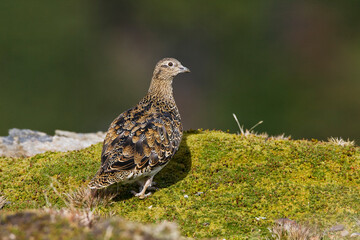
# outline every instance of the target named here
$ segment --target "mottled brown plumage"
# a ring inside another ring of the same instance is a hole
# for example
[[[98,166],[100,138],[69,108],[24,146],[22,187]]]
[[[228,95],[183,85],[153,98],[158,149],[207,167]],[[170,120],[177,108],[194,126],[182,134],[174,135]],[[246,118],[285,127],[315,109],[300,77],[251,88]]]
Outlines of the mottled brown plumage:
[[[114,183],[119,182],[128,183],[136,181],[143,185],[142,190],[138,193],[134,194],[140,198],[143,198],[150,194],[145,194],[146,189],[151,186],[154,175],[162,169],[170,160],[179,148],[182,136],[182,126],[179,112],[173,96],[172,85],[172,80],[177,74],[190,71],[177,60],[172,58],[165,58],[158,62],[155,68],[148,93],[136,106],[122,113],[111,123],[104,141],[101,157],[101,167],[89,184],[90,188],[98,189],[106,187]]]

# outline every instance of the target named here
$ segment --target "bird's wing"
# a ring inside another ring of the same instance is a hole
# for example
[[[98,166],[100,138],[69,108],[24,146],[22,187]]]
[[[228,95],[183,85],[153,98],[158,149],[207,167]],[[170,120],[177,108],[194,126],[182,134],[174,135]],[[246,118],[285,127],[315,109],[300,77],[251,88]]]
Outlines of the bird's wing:
[[[113,150],[114,146],[113,141],[119,137],[119,135],[124,135],[126,129],[125,130],[124,126],[127,121],[127,117],[128,113],[131,110],[126,111],[121,114],[111,123],[104,140],[103,145],[101,156],[101,164],[102,166],[107,158],[103,156],[107,154],[105,153]],[[128,128],[129,128],[127,123],[126,128]]]
[[[151,166],[151,168],[165,164],[175,153],[180,145],[181,137],[181,123],[177,124],[173,120],[170,114],[151,114],[139,117],[134,119],[134,115],[128,112],[125,112],[116,119],[112,123],[105,139],[101,159],[103,172],[115,172],[124,170],[141,169]]]

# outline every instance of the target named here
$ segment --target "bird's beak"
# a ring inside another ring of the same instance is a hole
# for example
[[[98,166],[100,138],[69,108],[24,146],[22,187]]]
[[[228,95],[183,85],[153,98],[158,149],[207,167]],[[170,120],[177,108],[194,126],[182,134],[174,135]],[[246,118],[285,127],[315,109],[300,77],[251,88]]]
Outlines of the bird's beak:
[[[190,72],[190,70],[188,68],[181,65],[179,68],[180,69],[180,73],[183,73]]]

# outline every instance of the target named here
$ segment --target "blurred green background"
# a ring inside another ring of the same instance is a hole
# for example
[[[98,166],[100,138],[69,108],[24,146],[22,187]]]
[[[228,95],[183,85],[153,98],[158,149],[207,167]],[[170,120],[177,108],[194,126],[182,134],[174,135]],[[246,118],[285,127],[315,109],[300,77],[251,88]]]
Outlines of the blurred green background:
[[[176,57],[193,72],[176,77],[174,84],[174,93],[186,129],[204,128],[239,131],[231,113],[236,113],[240,123],[249,128],[261,120],[265,122],[255,130],[273,135],[284,133],[295,138],[314,138],[325,139],[331,136],[360,140],[360,1],[287,1],[283,0],[245,1],[144,1],[26,1],[2,0],[0,4],[0,135],[6,135],[9,128],[28,128],[53,134],[55,128],[80,132],[105,131],[112,120],[120,113],[136,104],[146,94],[155,63],[163,57]]]

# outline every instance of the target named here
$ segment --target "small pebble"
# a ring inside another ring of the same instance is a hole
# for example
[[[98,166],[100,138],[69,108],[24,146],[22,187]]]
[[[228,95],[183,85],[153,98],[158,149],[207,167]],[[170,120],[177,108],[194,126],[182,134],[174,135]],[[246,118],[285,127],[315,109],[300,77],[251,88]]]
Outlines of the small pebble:
[[[292,228],[298,228],[298,226],[296,222],[296,221],[286,218],[281,218],[276,220],[275,219],[275,223],[279,224],[278,225],[283,227],[286,231],[289,231],[291,227]]]
[[[336,225],[330,228],[329,231],[332,232],[343,231],[345,228],[345,226],[341,224],[337,225]]]
[[[342,230],[344,231],[341,231],[340,235],[343,237],[347,236],[348,234],[349,236],[349,232],[346,230]]]
[[[281,218],[274,221],[276,222],[276,223],[282,226],[288,224],[296,224],[296,223],[295,221],[288,218]]]

